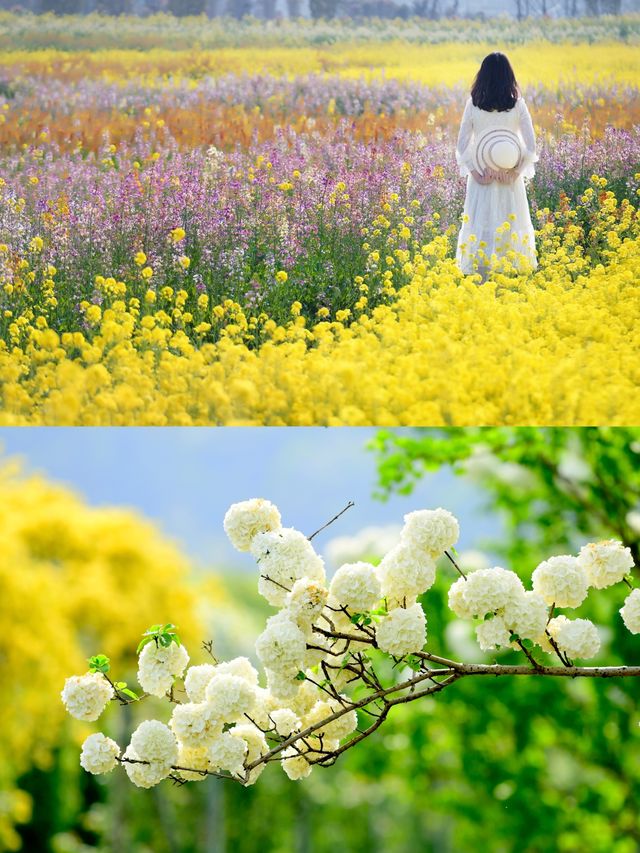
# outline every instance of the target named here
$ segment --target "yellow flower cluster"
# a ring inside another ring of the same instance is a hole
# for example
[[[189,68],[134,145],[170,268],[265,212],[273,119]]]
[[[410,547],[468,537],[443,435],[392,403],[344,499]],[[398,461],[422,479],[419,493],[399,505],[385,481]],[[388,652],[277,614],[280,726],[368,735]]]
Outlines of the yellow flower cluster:
[[[380,276],[385,303],[369,309],[368,287],[361,276],[356,279],[361,295],[354,308],[337,311],[334,318],[323,308],[312,321],[302,315],[300,302],[292,303],[289,322],[281,326],[263,314],[252,316],[231,300],[211,307],[205,293],[189,311],[186,291],[166,287],[144,299],[128,298],[126,282],[97,277],[105,299],[103,308],[85,303],[86,318],[93,331],[56,333],[32,307],[10,322],[8,345],[0,345],[1,424],[296,424],[383,424],[629,424],[640,420],[638,326],[640,310],[636,284],[640,265],[640,220],[636,208],[627,201],[619,203],[596,176],[575,210],[563,200],[557,211],[540,210],[538,231],[539,267],[535,272],[518,272],[518,256],[504,258],[485,284],[461,274],[450,257],[455,228],[419,244],[412,236],[410,215],[404,219],[408,249],[390,248],[388,256],[366,243],[368,275]],[[215,323],[218,337],[214,344],[206,338]],[[400,274],[410,283],[402,288],[393,285]]]
[[[10,49],[0,51],[0,60],[5,67],[32,75],[74,74],[109,80],[125,78],[143,79],[150,85],[159,86],[159,77],[166,76],[192,86],[197,78],[208,75],[265,73],[277,76],[312,73],[330,73],[348,77],[375,77],[381,74],[391,78],[416,81],[432,86],[470,85],[482,58],[496,47],[493,43],[480,41],[471,45],[461,39],[427,46],[399,41],[382,42],[372,34],[371,40],[358,44],[348,42],[300,47],[227,47],[214,50],[181,50],[158,48],[142,50],[99,49],[75,52],[73,67],[68,64],[69,50],[43,49],[35,51]],[[539,41],[510,45],[508,52],[522,86],[535,85],[540,83],[540,68],[545,68],[545,85],[551,87],[576,81],[586,84],[605,79],[623,83],[637,82],[640,62],[636,45],[611,41],[576,44]],[[335,109],[335,100],[329,107],[330,115]]]
[[[172,621],[178,624],[184,640],[195,648],[202,638],[198,587],[189,583],[189,566],[185,558],[148,523],[129,510],[89,507],[76,495],[37,476],[24,476],[16,463],[5,461],[0,468],[0,539],[3,557],[0,563],[0,618],[5,638],[0,656],[0,680],[7,699],[0,704],[0,791],[0,850],[18,850],[20,842],[13,824],[28,821],[32,805],[28,795],[16,787],[16,780],[32,767],[45,768],[50,764],[52,750],[71,735],[76,749],[92,728],[77,722],[69,729],[59,694],[69,672],[86,672],[88,655],[108,651],[116,678],[132,678],[133,654],[142,631],[154,623]],[[221,600],[221,593],[211,586],[206,597]]]

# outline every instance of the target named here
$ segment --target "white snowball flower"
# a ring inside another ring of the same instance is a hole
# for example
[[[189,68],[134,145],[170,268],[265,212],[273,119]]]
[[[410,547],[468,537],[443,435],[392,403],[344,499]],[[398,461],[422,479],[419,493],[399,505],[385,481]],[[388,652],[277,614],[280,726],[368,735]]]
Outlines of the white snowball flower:
[[[141,760],[149,761],[152,765],[158,765],[168,769],[177,762],[178,752],[178,744],[174,734],[168,726],[157,720],[146,720],[141,723],[133,733],[131,737],[131,747]]]
[[[164,697],[177,677],[181,676],[189,662],[189,656],[185,647],[174,642],[165,648],[153,641],[146,644],[140,652],[138,663],[138,682],[146,693],[160,697]]]
[[[258,727],[262,729],[268,729],[272,724],[269,718],[269,714],[274,710],[281,706],[282,702],[272,695],[269,689],[259,687],[255,688],[256,702],[251,717]]]
[[[116,742],[101,733],[96,733],[87,737],[83,744],[80,759],[80,763],[84,770],[93,774],[101,774],[110,772],[117,764],[117,759],[120,754],[120,748]]]
[[[365,562],[357,562],[349,564],[345,564],[338,569],[333,578],[330,585],[330,593],[341,605],[346,607],[353,613],[359,613],[373,609],[381,598],[381,587],[374,566]]]
[[[284,675],[281,673],[266,669],[266,673],[268,689],[272,696],[278,700],[278,704],[293,702],[298,693],[301,682],[296,677],[302,669],[298,670],[295,674]]]
[[[543,598],[538,593],[531,591],[526,591],[520,596],[515,597],[506,609],[503,618],[507,626],[522,639],[537,641],[544,633],[548,618],[548,609]]]
[[[356,640],[349,640],[348,651],[354,651],[363,650],[369,648],[368,635],[362,627],[351,622],[351,618],[341,608],[340,602],[333,596],[329,595],[326,608],[323,612],[325,617],[331,622],[337,632],[346,634],[352,637],[363,637],[363,643]],[[314,644],[316,644],[317,633],[314,637]]]
[[[556,642],[559,648],[567,654],[570,659],[588,659],[596,656],[600,648],[600,638],[596,627],[591,621],[584,619],[578,619],[570,620],[562,615],[551,620],[548,626],[549,633]]]
[[[314,648],[308,648],[305,655],[303,670],[311,669],[319,664],[328,658],[331,646],[329,639],[318,633],[314,633],[309,639],[309,643]]]
[[[301,726],[301,722],[296,713],[291,708],[280,708],[271,712],[270,716],[277,733],[279,735],[283,737],[287,737],[295,731],[299,731]]]
[[[622,581],[634,566],[634,562],[629,548],[624,546],[621,542],[614,540],[608,540],[595,543],[584,545],[578,556],[578,563],[585,572],[589,585],[597,589],[602,589]]]
[[[480,569],[470,574],[466,581],[462,578],[457,582],[456,593],[451,598],[450,602],[457,606],[461,612],[469,613],[474,616],[484,617],[486,613],[500,611],[513,603],[515,599],[524,594],[524,588],[520,579],[515,573],[500,567],[495,567],[490,569]],[[463,596],[463,603],[459,604],[456,597],[457,593]]]
[[[269,751],[268,745],[263,733],[256,726],[250,724],[237,725],[230,729],[228,733],[235,738],[239,738],[246,744],[247,750],[245,761],[246,765],[250,764]],[[266,765],[264,763],[259,765],[250,772],[246,785],[253,785],[263,771]]]
[[[254,687],[258,687],[258,672],[247,657],[241,656],[227,661],[221,662],[215,665],[215,675],[229,674],[243,679],[250,685]]]
[[[283,676],[296,674],[303,666],[306,649],[306,637],[286,611],[268,619],[266,628],[256,641],[256,651],[259,658],[264,667]]]
[[[387,599],[388,605],[400,603],[404,600],[408,602],[413,601],[432,586],[435,580],[436,568],[433,558],[420,549],[407,542],[401,542],[386,554],[377,568],[377,572],[381,582],[382,596]]]
[[[511,633],[501,616],[496,616],[480,623],[476,628],[476,636],[481,649],[487,651],[510,646],[510,639]]]
[[[207,685],[216,673],[216,667],[212,664],[203,664],[201,665],[193,666],[188,669],[185,676],[184,683],[185,689],[189,698],[192,703],[199,703],[205,701],[205,693]]]
[[[211,763],[219,770],[226,771],[236,776],[242,774],[247,753],[247,741],[233,733],[236,729],[232,729],[218,736],[209,748],[208,753]]]
[[[286,596],[285,606],[291,617],[304,633],[309,632],[312,625],[320,615],[327,601],[328,592],[325,586],[310,578],[300,578],[294,584],[290,593]]]
[[[622,617],[624,623],[627,628],[632,634],[636,634],[640,633],[640,589],[635,588],[631,591],[625,600],[623,607],[619,611]]]
[[[228,510],[223,521],[224,529],[231,543],[236,550],[243,552],[249,551],[254,538],[257,534],[276,530],[281,527],[281,518],[278,508],[269,501],[262,499],[253,499],[233,504]]]
[[[550,558],[539,565],[532,574],[532,580],[533,590],[541,595],[548,605],[554,604],[558,607],[578,607],[586,597],[588,589],[588,584],[585,572],[574,556],[562,555]]]
[[[169,725],[179,741],[189,748],[197,749],[208,746],[222,730],[223,722],[215,714],[208,702],[201,703],[186,703],[175,706]]]
[[[461,577],[451,585],[448,594],[448,607],[460,618],[472,618],[474,614],[467,603],[465,596],[465,589],[467,582],[466,577]]]
[[[398,608],[390,611],[387,616],[383,617],[376,627],[375,637],[379,648],[383,651],[395,656],[401,656],[422,650],[426,640],[426,618],[422,607],[417,603],[406,609]]]
[[[287,596],[297,579],[305,577],[323,586],[325,582],[325,573],[323,561],[315,552],[309,540],[300,532],[291,528],[284,528],[276,531],[260,533],[254,538],[251,547],[251,552],[258,562],[260,575],[258,589],[270,604],[277,607],[285,607]]]
[[[455,544],[459,536],[459,527],[457,519],[448,511],[441,508],[433,510],[420,510],[409,513],[404,516],[405,523],[401,533],[401,541],[425,552],[434,559],[441,555]]]
[[[308,777],[313,769],[308,760],[293,747],[289,747],[282,752],[282,756],[281,765],[290,780],[295,781]]]
[[[145,763],[136,763],[142,761],[141,757],[137,754],[131,743],[126,749],[123,757],[126,759],[131,759],[134,763],[124,762],[125,770],[130,780],[137,786],[143,788],[150,788],[156,785],[168,776],[171,772],[171,768],[159,762]]]
[[[296,682],[300,685],[295,696],[291,701],[287,703],[296,713],[299,717],[303,717],[308,714],[311,709],[318,699],[321,692],[311,681]]]
[[[94,672],[79,676],[73,676],[67,679],[61,693],[61,697],[68,713],[76,719],[87,721],[96,721],[114,695],[112,687],[102,673]]]
[[[353,732],[357,727],[358,720],[356,711],[352,709],[347,711],[340,716],[317,729],[313,734],[320,737],[339,741]],[[317,700],[302,722],[302,729],[319,724],[335,713],[343,711],[349,706],[348,697],[342,697],[346,700],[344,705],[336,699],[323,700]]]
[[[222,674],[213,676],[206,689],[205,698],[216,717],[226,723],[233,722],[237,720],[253,710],[256,700],[255,688],[244,679],[234,675]]]
[[[204,747],[197,748],[192,748],[180,743],[176,765],[182,768],[190,768],[194,771],[210,771],[215,770],[210,761],[208,748]],[[207,777],[206,773],[192,772],[186,769],[179,770],[181,776],[190,781],[204,781]]]

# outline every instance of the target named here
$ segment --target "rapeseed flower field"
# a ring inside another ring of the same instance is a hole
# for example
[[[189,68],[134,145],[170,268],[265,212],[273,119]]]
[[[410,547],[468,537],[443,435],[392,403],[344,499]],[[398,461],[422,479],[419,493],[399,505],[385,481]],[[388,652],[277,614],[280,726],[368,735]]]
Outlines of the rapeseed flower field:
[[[446,23],[427,31],[421,23],[394,22],[382,41],[360,24],[349,38],[340,22],[322,23],[323,43],[313,43],[307,25],[287,23],[280,46],[266,36],[259,50],[250,44],[257,24],[245,20],[230,43],[217,21],[204,25],[199,48],[181,45],[194,22],[187,18],[175,24],[176,44],[168,44],[164,18],[121,20],[121,48],[114,47],[109,21],[96,16],[66,21],[78,33],[75,45],[67,44],[56,18],[44,18],[37,35],[29,27],[30,16],[0,15],[3,76],[0,85],[0,420],[4,424],[355,424],[630,423],[637,419],[638,222],[640,174],[637,19],[577,21],[571,34],[555,21],[503,31],[537,129],[539,156],[536,176],[528,187],[540,261],[536,272],[522,268],[511,250],[485,283],[458,273],[453,260],[465,189],[454,159],[455,137],[471,77],[489,45],[466,23],[459,44],[452,44]],[[508,250],[510,223],[501,226]]]

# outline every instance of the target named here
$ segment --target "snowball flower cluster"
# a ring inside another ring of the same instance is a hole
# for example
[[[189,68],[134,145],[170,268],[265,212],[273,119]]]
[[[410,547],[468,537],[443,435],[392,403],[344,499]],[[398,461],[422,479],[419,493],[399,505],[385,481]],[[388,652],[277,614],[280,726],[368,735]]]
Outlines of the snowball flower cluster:
[[[169,727],[157,720],[146,720],[132,734],[131,742],[123,755],[125,769],[131,781],[138,787],[149,788],[156,785],[171,773],[172,765],[176,763],[179,752],[178,743]]]
[[[284,606],[288,595],[296,581],[303,577],[314,581],[320,585],[325,584],[325,573],[323,561],[316,553],[308,539],[299,531],[289,528],[285,528],[274,531],[261,533],[254,537],[250,551],[257,561],[260,573],[258,589],[270,604],[276,607]]]
[[[458,541],[459,533],[459,526],[456,518],[447,510],[440,508],[433,510],[420,510],[409,513],[404,516],[404,526],[401,532],[401,541],[424,552],[429,556],[434,559],[441,555]]]
[[[588,659],[596,656],[600,648],[600,638],[596,627],[591,621],[584,619],[578,619],[570,620],[562,615],[552,619],[549,623],[548,628],[549,633],[561,650],[567,654],[570,659]]]
[[[587,596],[588,586],[587,577],[577,558],[569,555],[562,555],[549,558],[541,563],[534,571],[532,575],[532,581],[533,589],[540,594],[547,604],[562,608],[567,607],[574,608],[579,606]]]
[[[633,589],[625,600],[623,607],[619,611],[622,617],[624,623],[627,628],[632,634],[636,634],[640,633],[640,589]]]
[[[397,608],[389,611],[388,615],[382,618],[376,628],[375,636],[378,647],[383,651],[394,656],[401,656],[422,650],[426,640],[426,618],[422,607],[417,603],[408,608]]]
[[[280,708],[271,712],[270,717],[276,731],[280,736],[287,737],[293,732],[300,730],[301,722],[296,713],[291,708]]]
[[[223,524],[225,532],[234,548],[241,552],[249,551],[253,540],[258,533],[278,530],[281,526],[281,518],[278,508],[269,501],[262,499],[253,499],[233,504],[226,513]]]
[[[343,564],[335,573],[328,590],[341,606],[345,606],[353,613],[360,613],[373,609],[379,601],[381,596],[381,587],[374,566],[365,562]]]
[[[222,673],[215,675],[208,683],[205,693],[205,699],[215,717],[226,723],[234,722],[253,710],[256,700],[255,690],[251,684],[243,678],[230,674]]]
[[[577,608],[586,598],[589,587],[600,589],[622,581],[634,566],[630,550],[614,539],[585,545],[577,557],[569,555],[554,556],[540,563],[532,573],[532,590],[526,591],[517,574],[500,568],[480,569],[460,578],[450,586],[448,601],[450,609],[461,618],[480,618],[486,620],[476,627],[476,636],[482,651],[489,651],[510,646],[516,649],[524,639],[537,644],[546,652],[555,653],[550,637],[569,658],[589,658],[597,654],[600,644],[597,629],[587,620],[569,620],[564,616],[553,617],[552,608]],[[632,591],[620,612],[629,631],[640,633],[640,592]]]
[[[121,762],[133,784],[148,789],[170,776],[198,782],[213,773],[232,777],[249,786],[257,780],[269,760],[277,759],[291,780],[306,779],[316,763],[325,763],[358,728],[361,703],[348,697],[355,685],[376,691],[365,702],[394,691],[379,693],[380,677],[373,668],[380,652],[402,660],[418,672],[414,684],[435,676],[405,657],[422,652],[427,636],[427,618],[418,598],[436,582],[436,559],[453,546],[459,535],[458,522],[444,509],[408,512],[399,538],[377,566],[363,561],[341,564],[327,588],[323,562],[302,532],[282,527],[279,509],[266,500],[250,500],[230,507],[223,525],[236,549],[251,553],[258,565],[260,593],[279,611],[269,617],[254,647],[266,677],[266,686],[261,685],[258,671],[246,656],[188,667],[189,656],[176,635],[151,629],[139,656],[138,679],[145,693],[175,701],[168,725],[155,719],[139,723],[123,755],[117,743],[100,733],[90,735],[83,744],[80,762],[89,773],[107,773]],[[477,620],[475,631],[480,650],[521,649],[529,656],[533,644],[567,662],[595,657],[601,648],[598,630],[589,620],[555,615],[555,608],[578,607],[591,587],[600,589],[625,579],[633,564],[629,549],[612,540],[584,545],[578,557],[563,555],[546,559],[532,572],[532,589],[528,591],[515,571],[483,565],[452,583],[448,596],[449,608],[460,618]],[[94,721],[115,693],[103,672],[68,678],[61,695],[68,711],[80,720]],[[640,634],[640,588],[630,592],[620,612],[628,631]],[[477,674],[480,670],[445,661],[460,674]],[[119,700],[136,696],[116,682]],[[181,690],[169,693],[178,678],[183,678],[186,700]]]
[[[493,618],[485,620],[476,627],[476,636],[480,647],[483,651],[487,651],[506,647],[510,645],[510,641],[511,631],[506,627],[504,619],[500,616],[496,616]]]
[[[205,701],[205,692],[209,683],[216,673],[216,666],[212,664],[204,664],[190,667],[188,668],[184,679],[184,683],[185,689],[189,698],[192,703],[200,703]]]
[[[143,690],[152,695],[163,697],[170,689],[176,678],[182,676],[189,660],[189,656],[184,646],[172,642],[169,646],[165,647],[153,641],[146,644],[139,655],[138,666],[138,680]]]
[[[95,774],[100,774],[107,773],[114,769],[117,763],[117,759],[120,754],[120,748],[116,742],[101,733],[95,733],[86,738],[83,744],[80,759],[81,766],[88,772]]]
[[[634,566],[634,562],[629,548],[624,546],[616,540],[607,540],[596,543],[587,544],[581,550],[578,556],[578,562],[585,574],[589,585],[597,589],[602,589],[622,581]]]
[[[237,727],[225,732],[215,739],[208,751],[209,760],[216,769],[226,771],[234,775],[241,775],[248,748],[247,741],[237,734]]]
[[[481,569],[472,573],[467,577],[460,577],[449,590],[449,606],[460,618],[483,617],[489,613],[495,613],[511,606],[524,592],[524,587],[520,579],[515,573],[500,567],[496,567],[489,569]]]
[[[304,633],[285,611],[269,618],[266,629],[258,638],[256,642],[256,653],[265,668],[281,675],[295,675],[303,666],[306,649],[306,641]]]
[[[131,746],[141,759],[170,768],[172,764],[176,762],[178,753],[178,745],[174,735],[168,726],[156,720],[148,720],[141,723],[133,733],[131,737]]]
[[[389,606],[415,601],[416,597],[429,589],[435,581],[436,569],[434,558],[413,543],[402,541],[384,556],[377,569],[381,584],[382,596],[386,599]]]
[[[320,615],[328,599],[328,590],[322,585],[308,578],[301,578],[295,582],[285,602],[286,608],[289,613],[298,626],[304,631],[309,631],[313,623]]]
[[[189,703],[179,704],[175,706],[170,722],[170,726],[179,741],[190,748],[197,749],[209,746],[222,731],[223,723],[206,701],[201,703]]]
[[[67,679],[61,694],[62,700],[69,714],[77,719],[87,721],[96,721],[114,695],[113,689],[102,673],[96,672],[78,676],[73,676]]]
[[[290,780],[295,781],[306,778],[309,776],[313,768],[310,761],[294,747],[288,747],[282,754],[281,765]]]

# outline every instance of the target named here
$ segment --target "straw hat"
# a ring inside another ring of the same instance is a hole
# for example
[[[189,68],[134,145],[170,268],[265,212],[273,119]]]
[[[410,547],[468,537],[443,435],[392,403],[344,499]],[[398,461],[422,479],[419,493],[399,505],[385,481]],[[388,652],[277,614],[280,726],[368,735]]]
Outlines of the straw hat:
[[[475,157],[479,173],[483,173],[487,168],[499,171],[517,168],[521,163],[523,154],[520,140],[516,133],[507,129],[497,128],[491,128],[480,136],[475,147]]]

